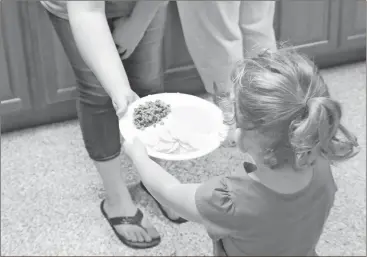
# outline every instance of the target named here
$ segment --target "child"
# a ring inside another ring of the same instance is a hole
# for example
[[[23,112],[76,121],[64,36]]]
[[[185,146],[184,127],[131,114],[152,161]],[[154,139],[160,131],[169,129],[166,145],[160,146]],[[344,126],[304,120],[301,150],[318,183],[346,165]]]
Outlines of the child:
[[[225,256],[282,256],[295,255],[308,256],[316,255],[315,249],[332,206],[337,189],[330,168],[331,162],[346,160],[356,155],[357,140],[340,123],[342,113],[340,105],[337,101],[331,99],[326,85],[313,63],[306,58],[289,49],[281,49],[273,53],[267,51],[254,58],[245,60],[238,64],[234,72],[234,82],[236,98],[236,117],[237,121],[236,142],[240,150],[251,155],[255,164],[245,162],[235,175],[215,177],[201,184],[182,184],[175,178],[149,158],[143,144],[137,139],[124,145],[126,152],[136,166],[144,184],[153,196],[162,204],[172,209],[181,216],[191,221],[204,224],[214,243],[214,255]],[[344,140],[339,138],[344,134]]]

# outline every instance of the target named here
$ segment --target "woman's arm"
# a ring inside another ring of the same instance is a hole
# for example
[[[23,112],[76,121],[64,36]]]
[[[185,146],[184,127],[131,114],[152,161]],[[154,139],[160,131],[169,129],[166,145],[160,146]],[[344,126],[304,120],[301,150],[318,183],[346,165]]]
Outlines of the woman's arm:
[[[105,1],[67,1],[67,5],[70,24],[77,45],[82,57],[86,63],[94,73],[99,80],[106,91],[110,96],[115,104],[121,109],[124,109],[132,99],[134,97],[124,68],[115,45],[105,14]]]
[[[148,155],[140,155],[139,158],[133,158],[133,162],[137,169],[145,186],[157,201],[176,212],[181,217],[194,222],[203,223],[203,220],[196,206],[195,194],[197,189],[201,184],[183,184],[165,170],[158,164],[149,158]]]

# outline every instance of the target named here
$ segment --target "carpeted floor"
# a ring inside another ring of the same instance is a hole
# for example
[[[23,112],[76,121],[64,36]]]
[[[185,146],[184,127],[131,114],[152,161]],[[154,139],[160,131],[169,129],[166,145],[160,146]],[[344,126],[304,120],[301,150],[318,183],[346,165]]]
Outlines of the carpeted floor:
[[[118,255],[122,256],[141,255],[211,255],[211,243],[203,228],[197,224],[189,223],[179,226],[168,223],[161,214],[153,201],[137,185],[138,179],[130,163],[123,156],[121,164],[127,174],[127,179],[134,199],[149,216],[163,237],[162,243],[157,247],[150,250],[132,250],[119,243],[100,212],[99,205],[104,196],[101,182],[83,146],[80,130],[76,121],[71,121],[2,135],[1,146],[1,255]],[[342,164],[333,169],[339,189],[335,204],[317,249],[320,255],[366,255],[366,71],[365,62],[322,71],[333,95],[343,103],[345,124],[358,135],[359,141],[362,146],[362,153],[347,163]],[[221,148],[209,155],[196,161],[194,166],[192,162],[174,163],[171,170],[181,181],[188,182],[204,181],[209,177],[229,172],[240,163],[242,156],[234,149],[225,149]]]

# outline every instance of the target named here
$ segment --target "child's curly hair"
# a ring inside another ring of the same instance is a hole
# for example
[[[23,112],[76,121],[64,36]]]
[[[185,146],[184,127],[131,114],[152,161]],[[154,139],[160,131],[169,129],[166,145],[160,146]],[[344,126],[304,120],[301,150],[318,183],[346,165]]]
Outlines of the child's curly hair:
[[[233,73],[233,79],[236,98],[237,126],[245,130],[250,130],[254,129],[263,135],[268,141],[264,146],[264,163],[273,168],[280,166],[288,162],[298,169],[311,164],[309,160],[310,153],[316,151],[317,155],[322,155],[331,161],[340,161],[349,159],[358,153],[355,149],[358,145],[357,140],[340,122],[342,114],[340,103],[330,98],[327,86],[319,73],[315,64],[306,57],[289,48],[281,48],[274,52],[266,51],[253,58],[246,59],[237,64]],[[341,132],[345,136],[344,140],[337,138],[337,132]],[[290,160],[287,156],[293,156]]]

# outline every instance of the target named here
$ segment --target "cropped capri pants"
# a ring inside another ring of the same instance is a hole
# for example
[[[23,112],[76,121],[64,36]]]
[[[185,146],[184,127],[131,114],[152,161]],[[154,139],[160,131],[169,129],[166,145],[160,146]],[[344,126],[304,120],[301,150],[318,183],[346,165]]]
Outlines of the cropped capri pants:
[[[66,54],[73,69],[77,82],[77,112],[85,146],[88,153],[91,159],[99,162],[109,160],[119,156],[121,149],[121,145],[118,119],[111,99],[102,86],[96,77],[83,60],[78,50],[74,40],[69,21],[58,17],[49,12],[53,26],[62,44]],[[132,89],[140,96],[157,93],[163,91],[163,77],[162,44],[164,31],[165,15],[165,8],[162,7],[157,13],[144,35],[141,41],[132,54],[128,59],[122,61],[126,71]],[[112,31],[113,20],[108,20]]]

